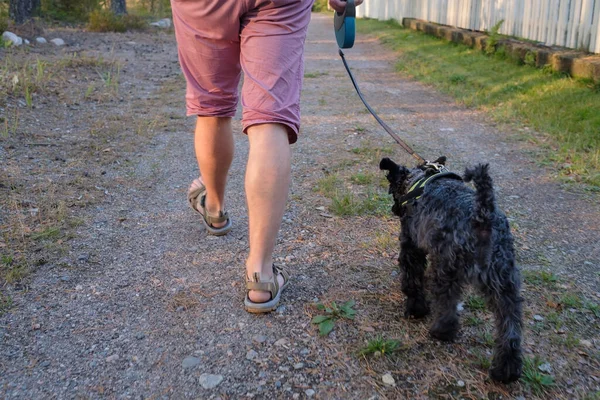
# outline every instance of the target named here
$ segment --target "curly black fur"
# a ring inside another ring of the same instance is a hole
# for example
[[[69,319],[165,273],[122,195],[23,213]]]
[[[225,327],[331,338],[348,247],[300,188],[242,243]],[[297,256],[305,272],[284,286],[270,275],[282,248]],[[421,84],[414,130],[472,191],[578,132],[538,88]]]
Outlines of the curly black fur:
[[[492,379],[506,383],[518,380],[522,371],[521,333],[522,329],[522,299],[520,295],[521,277],[515,262],[513,239],[506,216],[496,208],[492,180],[488,172],[489,166],[483,163],[465,171],[464,181],[474,183],[475,191],[459,180],[449,179],[439,179],[427,184],[421,198],[403,206],[399,201],[414,183],[428,173],[428,169],[423,166],[411,169],[398,165],[386,157],[380,161],[380,169],[388,171],[389,191],[394,197],[393,212],[401,218],[399,265],[401,269],[402,289],[407,298],[405,316],[409,318],[422,318],[430,312],[424,291],[424,272],[428,261],[434,275],[433,303],[436,316],[429,333],[434,337],[446,341],[454,340],[459,329],[459,322],[456,309],[465,283],[470,282],[475,285],[484,293],[489,307],[493,310],[496,322],[495,351],[490,374]],[[442,164],[446,158],[440,158]]]

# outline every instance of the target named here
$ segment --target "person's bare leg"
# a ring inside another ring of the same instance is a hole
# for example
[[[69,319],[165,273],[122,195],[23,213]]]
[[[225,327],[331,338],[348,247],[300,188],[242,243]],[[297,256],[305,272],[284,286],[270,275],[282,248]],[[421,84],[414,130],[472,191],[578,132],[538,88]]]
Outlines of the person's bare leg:
[[[195,151],[199,167],[202,180],[206,188],[206,209],[210,214],[215,215],[224,210],[224,198],[228,172],[233,158],[234,150],[234,146],[231,121],[231,117],[202,117],[198,116],[195,133]],[[213,224],[217,228],[224,226],[226,222]]]
[[[250,250],[246,265],[246,272],[249,278],[254,272],[259,272],[267,279],[273,275],[272,265],[273,261],[272,255],[283,216],[287,201],[290,181],[291,167],[291,152],[286,127],[279,124],[262,124],[249,127],[247,131],[250,144],[250,149],[245,180],[245,185],[249,216],[249,236]],[[261,291],[250,291],[248,296],[252,302],[265,302],[270,300],[270,293]],[[283,280],[279,276],[279,285],[283,285]]]

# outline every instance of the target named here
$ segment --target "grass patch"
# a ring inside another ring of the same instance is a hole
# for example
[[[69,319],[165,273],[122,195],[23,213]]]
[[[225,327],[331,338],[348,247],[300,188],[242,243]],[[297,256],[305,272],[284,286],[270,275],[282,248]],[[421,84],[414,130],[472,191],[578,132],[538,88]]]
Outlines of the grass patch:
[[[329,208],[332,213],[339,216],[374,215],[380,216],[388,214],[393,201],[387,195],[380,193],[371,191],[365,194],[357,195],[345,190],[335,192],[331,197],[332,202]]]
[[[538,368],[544,363],[537,355],[533,358],[529,357],[524,357],[523,371],[521,379],[531,390],[535,395],[540,395],[550,389],[554,384],[554,380],[552,376],[542,373]]]
[[[323,76],[328,75],[328,72],[308,72],[304,74],[304,78],[317,78]]]
[[[558,282],[558,278],[552,272],[546,271],[540,270],[542,271],[522,271],[523,277],[526,283],[536,285],[543,284],[549,286],[554,286]]]
[[[485,301],[482,297],[475,295],[469,295],[465,301],[465,305],[469,310],[474,311],[481,311],[485,310],[486,305]]]
[[[359,350],[358,354],[362,356],[373,355],[377,354],[380,355],[388,355],[388,356],[401,349],[401,342],[397,340],[391,339],[385,339],[379,336],[373,339],[372,339],[367,342],[366,346]]]
[[[4,315],[4,313],[8,311],[12,306],[13,302],[12,303],[12,298],[8,295],[3,294],[0,290],[0,316]]]
[[[566,293],[560,297],[560,302],[564,307],[569,308],[579,309],[583,307],[583,302],[581,298],[577,295],[572,293]]]
[[[353,183],[360,185],[368,185],[374,183],[376,179],[377,179],[375,175],[371,173],[367,173],[367,174],[359,172],[350,176],[350,181]]]
[[[417,32],[405,29],[396,23],[362,19],[357,25],[360,33],[376,33],[384,43],[398,52],[397,69],[450,95],[466,106],[478,108],[487,111],[492,117],[501,122],[511,123],[518,122],[550,136],[549,142],[544,138],[530,138],[552,151],[545,152],[549,162],[562,167],[560,171],[563,177],[600,187],[600,102],[600,92],[598,86],[586,81],[573,79],[528,66],[519,65],[513,61],[500,49],[488,56],[478,50],[452,43]]]

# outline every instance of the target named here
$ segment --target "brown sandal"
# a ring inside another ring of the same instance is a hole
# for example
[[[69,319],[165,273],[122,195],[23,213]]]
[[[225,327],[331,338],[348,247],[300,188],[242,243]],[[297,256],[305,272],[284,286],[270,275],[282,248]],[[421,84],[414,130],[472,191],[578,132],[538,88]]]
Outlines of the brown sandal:
[[[196,178],[192,183],[188,191],[188,201],[192,209],[201,216],[208,233],[215,236],[222,236],[228,233],[232,227],[232,223],[227,212],[220,211],[218,215],[212,215],[206,211],[205,203],[206,201],[206,188],[200,178]],[[212,224],[224,222],[227,222],[224,226],[217,228]],[[200,209],[204,210],[204,213],[200,211]]]
[[[280,301],[281,293],[288,285],[290,278],[290,274],[283,268],[273,265],[273,276],[269,279],[263,279],[260,273],[256,272],[252,277],[246,279],[246,295],[244,303],[246,311],[253,313],[267,313],[276,310]],[[269,301],[260,303],[252,302],[249,298],[248,293],[252,290],[271,292],[271,298]],[[283,284],[279,288],[278,275],[283,276]]]

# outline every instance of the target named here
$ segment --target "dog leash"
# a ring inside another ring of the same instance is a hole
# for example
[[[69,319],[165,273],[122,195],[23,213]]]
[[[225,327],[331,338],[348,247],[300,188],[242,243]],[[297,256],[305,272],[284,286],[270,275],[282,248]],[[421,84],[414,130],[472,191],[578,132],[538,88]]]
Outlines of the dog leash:
[[[417,153],[392,130],[378,115],[370,106],[365,99],[360,90],[345,58],[342,48],[350,48],[354,45],[355,31],[355,5],[354,0],[347,0],[345,9],[343,13],[334,12],[334,30],[339,49],[339,54],[346,70],[359,97],[367,109],[371,114],[390,136],[408,153],[420,163],[428,164],[430,163]]]

